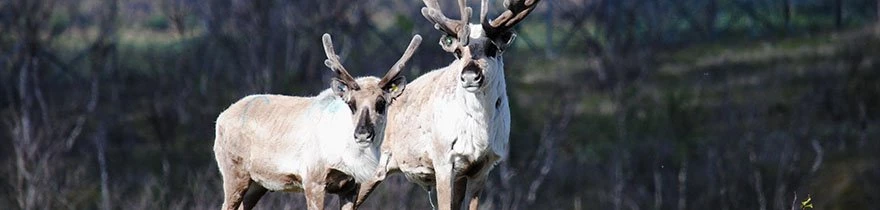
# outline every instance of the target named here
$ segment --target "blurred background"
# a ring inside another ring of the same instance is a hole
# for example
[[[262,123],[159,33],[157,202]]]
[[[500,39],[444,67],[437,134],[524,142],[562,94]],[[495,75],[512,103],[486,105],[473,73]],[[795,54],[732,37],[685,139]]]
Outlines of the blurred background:
[[[808,196],[816,209],[876,209],[880,204],[880,128],[878,122],[880,103],[880,0],[546,0],[517,28],[518,38],[504,56],[512,111],[511,156],[494,169],[481,205],[486,209],[799,209]],[[7,209],[217,209],[222,201],[221,181],[213,156],[214,120],[223,109],[245,95],[260,93],[312,95],[327,87],[331,72],[324,65],[320,34],[331,33],[345,64],[353,75],[382,75],[396,61],[414,33],[426,38],[405,73],[411,79],[454,60],[437,45],[440,35],[419,13],[423,2],[410,0],[353,1],[335,0],[5,0],[0,1],[0,207]],[[366,209],[430,209],[425,191],[396,174],[383,184],[366,204]],[[303,194],[270,193],[258,204],[261,209],[304,209]],[[453,1],[441,2],[450,17],[458,17]],[[490,18],[502,12],[501,1],[491,1]],[[330,197],[327,205],[336,208],[336,197]],[[469,2],[478,12],[479,2]]]

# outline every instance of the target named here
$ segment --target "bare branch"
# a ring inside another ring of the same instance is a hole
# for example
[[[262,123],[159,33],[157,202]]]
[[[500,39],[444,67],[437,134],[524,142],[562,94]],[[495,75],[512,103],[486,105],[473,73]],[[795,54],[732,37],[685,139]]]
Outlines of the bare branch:
[[[96,74],[92,79],[91,84],[91,90],[90,97],[86,109],[86,113],[82,114],[77,117],[75,124],[73,128],[65,140],[65,149],[68,150],[73,146],[76,141],[77,137],[80,135],[86,121],[86,116],[92,114],[96,108],[98,97],[98,79]]]

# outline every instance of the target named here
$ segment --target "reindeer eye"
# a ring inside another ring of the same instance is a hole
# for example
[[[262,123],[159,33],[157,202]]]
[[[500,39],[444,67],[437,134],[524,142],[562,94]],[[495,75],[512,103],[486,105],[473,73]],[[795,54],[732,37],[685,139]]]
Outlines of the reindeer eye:
[[[485,52],[487,56],[491,57],[495,57],[497,53],[498,49],[494,44],[490,42],[486,46]]]
[[[346,102],[350,109],[353,113],[356,111],[356,102],[353,100],[349,100],[351,101],[346,101]]]
[[[451,36],[445,35],[444,35],[441,40],[444,46],[448,46],[452,45],[453,41],[453,38]]]
[[[385,114],[386,108],[386,101],[384,100],[385,99],[380,97],[377,101],[375,105],[375,107],[376,111],[380,114]]]

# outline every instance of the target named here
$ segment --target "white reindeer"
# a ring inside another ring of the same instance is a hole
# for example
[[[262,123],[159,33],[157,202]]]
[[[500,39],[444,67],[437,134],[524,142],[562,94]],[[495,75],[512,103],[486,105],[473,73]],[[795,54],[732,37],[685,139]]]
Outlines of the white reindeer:
[[[510,46],[515,37],[512,27],[528,15],[535,7],[539,0],[529,0],[505,3],[507,10],[494,20],[487,20],[488,0],[483,0],[481,6],[481,24],[469,24],[468,20],[472,11],[463,0],[458,1],[462,20],[451,20],[442,13],[436,0],[424,0],[426,7],[422,8],[422,14],[439,30],[445,33],[439,42],[443,49],[454,54],[456,59],[448,66],[422,75],[408,85],[406,90],[389,109],[388,123],[380,161],[380,168],[375,177],[362,186],[357,205],[361,204],[369,193],[390,173],[401,172],[411,181],[429,189],[436,186],[439,209],[459,209],[467,193],[470,209],[477,209],[480,195],[491,168],[508,156],[510,121],[510,115],[503,63],[502,52]]]
[[[276,95],[252,95],[239,100],[219,115],[216,125],[216,137],[214,147],[215,156],[223,179],[224,198],[223,209],[251,209],[267,191],[285,191],[304,192],[309,209],[323,209],[325,191],[339,195],[342,209],[353,209],[360,183],[368,179],[376,171],[379,155],[378,150],[383,140],[386,121],[386,107],[403,92],[407,80],[400,73],[421,42],[421,36],[415,35],[401,58],[382,79],[371,77],[353,78],[342,65],[333,48],[329,34],[323,34],[323,43],[327,59],[324,63],[336,73],[330,88],[313,97],[303,97]]]

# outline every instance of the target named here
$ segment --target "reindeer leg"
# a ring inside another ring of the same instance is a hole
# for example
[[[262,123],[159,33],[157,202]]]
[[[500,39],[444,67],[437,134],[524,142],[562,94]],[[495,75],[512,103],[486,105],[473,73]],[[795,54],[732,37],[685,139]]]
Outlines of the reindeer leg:
[[[238,208],[242,201],[243,196],[248,189],[248,183],[250,180],[245,177],[244,178],[240,177],[224,177],[224,201],[222,209],[229,210],[234,210]]]
[[[324,210],[324,203],[325,193],[324,189],[325,185],[322,180],[320,181],[311,181],[304,183],[304,191],[307,202],[307,209],[312,210]]]
[[[234,210],[238,208],[242,201],[244,195],[248,189],[250,181],[250,176],[238,166],[241,162],[241,158],[235,158],[222,155],[218,155],[217,158],[223,182],[224,197],[224,201],[221,209],[228,210]]]
[[[355,200],[354,205],[355,209],[364,203],[366,199],[378,185],[379,184],[384,180],[384,176],[382,179],[378,179],[370,180],[363,184],[358,187],[357,194],[355,194]]]
[[[356,206],[356,201],[358,200],[359,188],[362,186],[358,185],[353,190],[343,193],[339,194],[339,205],[342,210],[354,210],[358,208],[357,204]]]
[[[248,189],[244,195],[243,201],[241,209],[246,210],[250,210],[254,208],[262,196],[266,194],[268,190],[257,183],[253,181],[250,181],[250,185]]]
[[[469,199],[470,199],[469,204],[469,209],[472,210],[477,210],[479,206],[479,198],[483,189],[485,185],[486,176],[479,176],[472,179],[470,179],[467,184]]]
[[[453,184],[453,200],[452,205],[453,209],[461,209],[463,200],[464,200],[466,193],[468,183],[468,179],[463,177],[456,179]]]
[[[452,168],[451,164],[447,165],[435,165],[435,174],[437,194],[437,200],[438,206],[440,210],[449,210],[453,209],[454,184],[454,177]]]
[[[356,196],[355,209],[364,203],[366,199],[375,189],[386,177],[389,170],[396,170],[397,167],[396,164],[392,165],[390,160],[391,154],[386,152],[381,155],[380,158],[379,163],[382,164],[381,167],[377,167],[376,175],[374,176],[372,180],[369,180],[359,186],[358,194]]]

